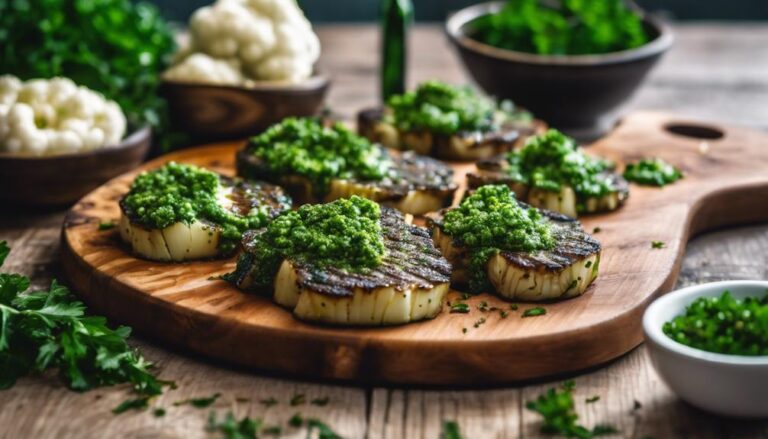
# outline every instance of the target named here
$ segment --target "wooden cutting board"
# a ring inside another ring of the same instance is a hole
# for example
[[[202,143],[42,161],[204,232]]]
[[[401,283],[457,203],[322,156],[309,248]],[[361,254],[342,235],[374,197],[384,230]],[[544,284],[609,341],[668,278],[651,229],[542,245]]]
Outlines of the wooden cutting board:
[[[628,203],[616,212],[583,218],[585,230],[602,229],[595,236],[604,244],[599,278],[582,297],[545,305],[545,316],[521,318],[523,310],[537,305],[520,303],[517,311],[510,310],[510,304],[485,293],[469,300],[470,314],[449,314],[446,309],[434,320],[395,327],[379,328],[332,328],[303,323],[265,297],[245,294],[224,282],[208,278],[233,270],[234,260],[173,264],[148,262],[131,256],[120,242],[117,230],[98,231],[99,221],[119,219],[118,199],[125,193],[136,172],[118,177],[86,196],[68,212],[63,228],[62,262],[72,286],[93,309],[154,338],[231,363],[259,370],[309,377],[383,383],[466,386],[506,383],[581,370],[610,361],[642,343],[641,315],[652,299],[674,287],[686,241],[693,235],[709,228],[768,220],[768,134],[735,127],[699,124],[669,114],[637,113],[624,119],[614,132],[588,150],[622,163],[656,155],[682,168],[687,178],[663,189],[632,186]],[[233,143],[179,151],[147,163],[142,169],[152,168],[171,160],[202,165],[231,175],[235,151],[243,144]],[[483,301],[510,313],[503,319],[498,311],[483,312],[476,307]],[[455,165],[458,182],[473,165]],[[652,249],[651,241],[664,241],[664,249]]]

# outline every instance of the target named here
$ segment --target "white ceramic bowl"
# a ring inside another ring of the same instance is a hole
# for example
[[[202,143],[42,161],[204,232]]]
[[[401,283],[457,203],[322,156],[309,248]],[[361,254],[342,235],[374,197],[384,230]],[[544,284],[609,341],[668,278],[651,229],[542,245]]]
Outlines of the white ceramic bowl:
[[[659,298],[648,307],[643,318],[643,327],[654,367],[670,388],[685,401],[704,410],[728,416],[757,418],[768,417],[768,356],[743,356],[712,353],[678,343],[663,333],[662,328],[664,323],[683,313],[688,305],[698,298],[718,296],[728,289],[735,298],[763,297],[768,290],[768,281],[724,281],[693,286],[672,292]]]

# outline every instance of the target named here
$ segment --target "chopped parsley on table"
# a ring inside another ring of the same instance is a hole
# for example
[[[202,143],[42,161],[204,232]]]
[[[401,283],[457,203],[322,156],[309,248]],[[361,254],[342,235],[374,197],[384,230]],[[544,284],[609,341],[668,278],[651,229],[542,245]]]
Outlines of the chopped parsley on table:
[[[220,199],[221,182],[218,174],[196,166],[171,162],[159,169],[143,172],[136,178],[122,203],[126,210],[126,214],[134,221],[153,229],[162,229],[180,221],[188,225],[200,219],[209,221],[220,226],[222,239],[221,252],[228,253],[234,250],[244,231],[264,227],[270,218],[266,209],[254,208],[245,216],[238,215],[222,207]]]
[[[610,0],[592,1],[570,0],[553,1],[539,0],[509,0],[499,12],[482,16],[471,23],[470,37],[487,44],[504,49],[544,55],[568,55],[599,54],[620,51],[638,47],[648,42],[650,37],[644,27],[641,14],[628,6],[624,0]]]
[[[380,222],[381,211],[377,203],[357,196],[353,196],[348,199],[340,199],[330,203],[318,205],[305,205],[294,211],[287,212],[277,217],[259,234],[254,236],[253,241],[247,244],[248,252],[244,253],[238,262],[236,273],[243,267],[256,267],[250,275],[257,286],[270,285],[281,263],[285,259],[312,264],[320,268],[331,267],[352,272],[364,272],[378,266],[382,261],[385,254],[385,249]],[[232,278],[228,274],[225,279]]]
[[[625,179],[642,185],[657,186],[661,187],[675,182],[683,177],[682,172],[672,165],[659,158],[643,159],[635,163],[627,164],[623,175]]]
[[[456,86],[433,80],[422,83],[413,91],[391,97],[388,102],[391,122],[399,129],[406,132],[415,132],[424,131],[439,134],[451,135],[461,132],[475,131],[484,132],[491,131],[497,128],[498,123],[506,119],[521,120],[532,120],[529,112],[517,110],[508,101],[499,105],[493,100],[478,93],[468,86]]]
[[[551,388],[545,393],[540,395],[536,400],[527,402],[525,407],[542,415],[543,419],[540,430],[544,434],[557,434],[568,438],[589,439],[597,436],[608,435],[618,433],[617,429],[610,425],[596,425],[592,430],[578,424],[578,415],[575,410],[573,391],[576,384],[572,381],[567,381],[562,384],[561,389]]]
[[[470,291],[479,292],[486,288],[488,283],[485,268],[489,259],[501,251],[534,251],[554,248],[555,242],[550,225],[537,209],[523,207],[519,205],[513,192],[506,185],[490,185],[481,187],[471,195],[465,198],[457,208],[449,210],[444,216],[442,230],[463,246],[468,248],[470,253],[470,267],[471,277],[469,283]]]
[[[532,317],[544,315],[548,312],[547,311],[546,309],[542,307],[536,307],[525,310],[524,313],[523,311],[522,317]]]
[[[509,165],[508,170],[511,179],[533,188],[551,192],[558,192],[565,186],[571,186],[580,202],[587,198],[600,197],[616,191],[612,176],[607,171],[613,170],[613,164],[606,160],[588,155],[578,146],[575,140],[554,129],[550,129],[546,133],[529,138],[523,148],[508,153],[507,160]]]
[[[356,134],[339,122],[327,127],[320,120],[313,118],[287,118],[257,136],[251,138],[246,151],[263,162],[260,172],[276,177],[296,175],[309,179],[317,195],[324,195],[329,189],[331,181],[335,179],[356,179],[366,181],[379,181],[387,176],[391,167],[391,163],[383,149],[363,137]]]
[[[662,328],[664,333],[675,341],[694,348],[715,353],[750,356],[768,356],[768,290],[763,297],[748,297],[741,299],[734,298],[728,290],[719,296],[698,298],[687,307],[684,313],[665,323]]]
[[[0,273],[0,389],[9,389],[21,377],[54,369],[70,389],[80,391],[121,383],[130,383],[138,397],[122,404],[114,410],[120,412],[134,408],[144,408],[151,397],[161,394],[164,386],[173,384],[157,379],[150,371],[151,364],[126,342],[131,329],[122,325],[112,330],[105,317],[85,315],[86,307],[66,288],[54,280],[47,291],[28,291],[31,280],[19,274]],[[5,241],[0,241],[0,267],[11,250]]]

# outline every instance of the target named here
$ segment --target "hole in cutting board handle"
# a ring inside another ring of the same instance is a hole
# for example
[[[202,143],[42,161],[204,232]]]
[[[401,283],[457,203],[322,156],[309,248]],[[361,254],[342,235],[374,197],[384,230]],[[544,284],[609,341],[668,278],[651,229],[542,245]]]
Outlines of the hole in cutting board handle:
[[[725,134],[723,131],[717,128],[693,123],[670,123],[663,126],[666,131],[675,135],[702,140],[715,140],[723,138]]]

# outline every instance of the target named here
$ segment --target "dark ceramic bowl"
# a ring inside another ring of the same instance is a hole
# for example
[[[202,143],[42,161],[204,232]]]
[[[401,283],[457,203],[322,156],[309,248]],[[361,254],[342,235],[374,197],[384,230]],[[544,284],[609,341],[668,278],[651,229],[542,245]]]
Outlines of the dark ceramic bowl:
[[[212,85],[163,81],[159,92],[168,102],[172,126],[192,136],[195,143],[244,138],[261,132],[270,126],[289,116],[301,117],[317,115],[322,109],[330,83],[329,79],[322,75],[316,75],[299,84],[282,85],[278,84],[257,84],[251,87]]]
[[[635,49],[598,55],[545,56],[497,48],[472,39],[472,22],[479,17],[498,12],[506,2],[495,1],[474,5],[461,10],[450,17],[446,24],[447,35],[458,51],[466,68],[477,83],[486,93],[501,99],[509,99],[533,112],[539,118],[571,135],[584,139],[597,137],[611,128],[616,120],[621,105],[630,98],[653,66],[673,42],[671,29],[650,17],[645,17],[644,24],[651,37],[651,42]]]
[[[0,153],[0,204],[41,208],[63,207],[73,203],[105,182],[134,168],[141,164],[149,151],[151,140],[151,128],[145,127],[133,132],[118,145],[81,153],[35,157]]]

